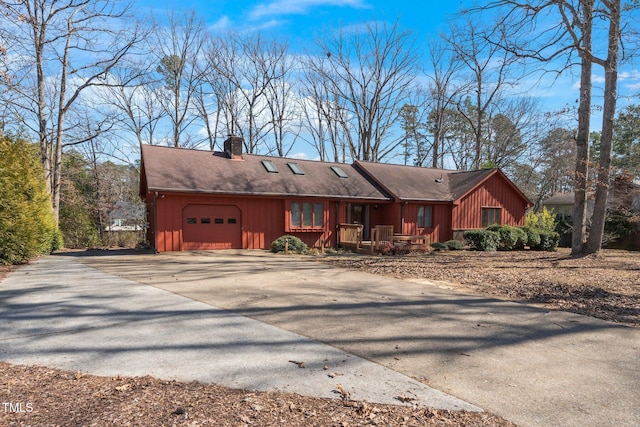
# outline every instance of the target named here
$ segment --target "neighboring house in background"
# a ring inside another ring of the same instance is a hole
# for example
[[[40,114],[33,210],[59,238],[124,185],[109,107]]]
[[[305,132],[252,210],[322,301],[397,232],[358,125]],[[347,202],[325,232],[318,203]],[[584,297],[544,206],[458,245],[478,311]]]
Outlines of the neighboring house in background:
[[[620,176],[615,178],[609,194],[608,207],[609,210],[621,210],[629,212],[637,217],[640,210],[640,181],[633,181],[629,178],[624,176]],[[571,225],[573,221],[574,192],[569,193],[560,193],[542,201],[541,205],[556,214],[556,219],[565,223]],[[607,247],[611,247],[637,250],[640,249],[640,232],[635,232],[630,235],[617,239],[607,243]],[[587,196],[587,224],[590,224],[592,214],[594,207],[594,194],[590,192]],[[565,246],[570,245],[570,236],[564,236],[561,240],[561,246]]]
[[[134,231],[142,231],[144,228],[142,224],[144,224],[144,205],[121,201],[116,203],[115,207],[109,214],[109,222],[104,231],[111,232]]]
[[[231,136],[224,144],[224,153],[146,145],[142,147],[141,194],[146,203],[149,244],[159,252],[224,248],[257,249],[269,248],[272,241],[284,234],[295,235],[312,247],[339,245],[339,224],[362,224],[366,240],[370,230],[377,225],[392,225],[397,233],[425,236],[428,242],[444,241],[460,236],[463,230],[480,228],[493,224],[523,225],[526,211],[532,202],[498,169],[461,172],[356,161],[353,165],[242,154],[243,139]]]
[[[559,193],[546,199],[541,202],[542,207],[554,212],[558,221],[563,221],[567,223],[572,223],[573,219],[573,211],[574,199],[575,197],[573,192],[567,193]],[[589,195],[587,202],[587,218],[591,218],[593,211],[593,207],[594,205],[592,195]]]

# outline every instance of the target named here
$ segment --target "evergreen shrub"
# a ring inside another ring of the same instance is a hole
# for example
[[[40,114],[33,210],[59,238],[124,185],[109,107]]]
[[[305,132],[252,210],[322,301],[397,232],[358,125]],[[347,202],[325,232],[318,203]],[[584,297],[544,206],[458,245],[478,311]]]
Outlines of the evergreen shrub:
[[[50,253],[62,246],[61,236],[56,225],[47,188],[43,169],[40,162],[36,146],[23,140],[0,134],[0,264],[21,264],[38,255]]]
[[[492,252],[497,250],[500,240],[500,236],[498,232],[487,230],[468,230],[463,233],[463,236],[468,243],[471,249],[482,251],[488,251]]]
[[[307,250],[307,246],[302,240],[295,236],[289,235],[284,235],[272,242],[271,247],[271,251],[275,253],[281,252],[285,252],[285,245],[288,240],[288,248],[289,252],[298,253],[305,253]]]
[[[560,234],[554,231],[544,231],[539,233],[540,239],[540,243],[537,245],[531,247],[531,249],[543,251],[556,251],[560,238]]]
[[[449,240],[443,243],[450,250],[462,250],[464,249],[464,245],[461,241],[457,240]]]
[[[499,239],[497,249],[503,251],[510,251],[519,247],[520,243],[524,249],[525,233],[517,227],[506,225],[492,225],[486,229],[498,233]]]

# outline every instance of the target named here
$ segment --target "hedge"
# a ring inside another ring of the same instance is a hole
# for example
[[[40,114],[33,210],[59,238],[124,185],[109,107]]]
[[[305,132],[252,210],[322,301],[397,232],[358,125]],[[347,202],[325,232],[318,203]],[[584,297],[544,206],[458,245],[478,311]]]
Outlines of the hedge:
[[[499,236],[499,240],[497,249],[503,251],[510,251],[516,249],[524,249],[525,243],[527,237],[524,231],[516,227],[505,225],[492,225],[486,230],[497,232]]]
[[[540,243],[537,245],[531,246],[531,249],[535,250],[546,251],[556,251],[560,238],[560,234],[554,231],[549,232],[545,231],[539,233],[540,239]]]
[[[46,254],[58,249],[62,246],[61,235],[56,225],[43,171],[39,158],[36,146],[25,141],[16,138],[0,135],[0,263],[9,264],[18,264],[27,262],[31,258],[41,254]]]
[[[467,241],[471,249],[482,251],[496,251],[500,241],[500,236],[498,232],[487,230],[468,230],[463,233],[463,238]]]

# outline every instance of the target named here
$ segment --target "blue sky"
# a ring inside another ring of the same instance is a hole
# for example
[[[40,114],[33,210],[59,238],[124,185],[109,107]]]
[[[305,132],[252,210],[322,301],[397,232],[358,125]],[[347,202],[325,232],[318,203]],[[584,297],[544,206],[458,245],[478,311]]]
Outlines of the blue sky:
[[[182,0],[133,0],[141,13],[152,11],[158,17],[166,16],[167,11],[195,11],[212,31],[233,29],[250,30],[259,29],[276,34],[289,41],[292,53],[303,53],[312,44],[315,37],[335,28],[375,20],[398,21],[401,29],[409,31],[417,37],[419,47],[423,47],[426,54],[426,45],[430,37],[437,37],[438,33],[446,29],[448,20],[459,10],[474,5],[475,0],[266,0]],[[577,97],[579,77],[577,73],[563,75],[553,87],[538,86],[535,93],[551,109],[559,109],[574,102]],[[637,67],[623,65],[623,71],[620,75],[620,95],[636,94],[640,93],[640,72]],[[595,67],[593,80],[596,85],[603,82],[604,73],[599,67]],[[621,98],[619,105],[625,105],[631,102],[638,102],[636,97],[632,100]],[[593,92],[596,104],[602,91],[596,87]],[[594,128],[599,128],[598,118],[594,116]]]
[[[197,16],[203,20],[211,31],[239,30],[243,31],[260,30],[288,41],[291,54],[304,54],[312,47],[315,37],[326,33],[331,29],[374,21],[398,22],[401,29],[411,32],[417,38],[418,46],[424,53],[424,65],[428,70],[427,45],[429,38],[438,36],[439,32],[446,30],[448,21],[461,9],[474,5],[474,0],[260,0],[182,0],[133,0],[141,15],[151,12],[160,19],[170,11],[180,12],[194,10]],[[557,111],[569,106],[577,107],[579,73],[577,69],[571,73],[565,73],[552,84],[550,80],[533,89],[522,87],[528,94],[538,98],[543,111]],[[619,109],[631,103],[640,103],[640,72],[637,66],[623,64],[619,80]],[[601,67],[595,66],[593,80],[595,86],[593,92],[595,105],[601,104],[604,73]],[[596,108],[592,120],[592,130],[599,130],[601,126],[601,114]]]
[[[373,20],[399,21],[400,27],[415,34],[421,41],[425,42],[429,34],[435,35],[446,25],[447,19],[462,6],[472,4],[470,0],[443,0],[437,1],[411,0],[264,0],[260,1],[206,0],[177,1],[173,0],[137,0],[136,5],[142,11],[151,9],[158,15],[167,10],[195,10],[211,29],[229,29],[234,28],[271,30],[288,39],[294,51],[303,52],[305,43],[310,43],[315,35],[320,34],[328,29]]]

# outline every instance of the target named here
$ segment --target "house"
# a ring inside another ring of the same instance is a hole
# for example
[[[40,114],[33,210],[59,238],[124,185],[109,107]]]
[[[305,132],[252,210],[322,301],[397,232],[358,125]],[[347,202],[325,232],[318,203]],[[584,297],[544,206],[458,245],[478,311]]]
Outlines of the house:
[[[105,226],[104,231],[109,232],[135,232],[144,230],[144,211],[139,204],[123,201],[118,201],[108,215],[108,224]]]
[[[483,227],[494,223],[520,225],[524,223],[525,211],[532,204],[499,169],[460,172],[356,161],[353,165],[282,158],[242,153],[243,139],[232,136],[224,142],[224,153],[154,146],[142,146],[141,195],[146,204],[149,242],[159,252],[189,250],[238,248],[245,249],[268,249],[272,241],[284,234],[295,235],[311,246],[333,246],[340,243],[339,231],[341,224],[361,224],[365,240],[376,225],[392,225],[398,233],[423,235],[429,242],[450,240],[464,230]]]
[[[611,212],[618,214],[622,212],[629,216],[631,226],[636,222],[640,211],[640,182],[625,174],[621,174],[615,177],[612,182],[607,203],[607,209]],[[565,224],[571,225],[573,221],[574,192],[556,194],[542,201],[541,206],[555,213],[557,220]],[[606,242],[606,247],[634,250],[640,250],[640,231],[636,225],[636,230],[627,235],[621,236],[608,236],[605,224],[605,237],[613,239]],[[594,193],[590,191],[587,195],[587,228],[589,228],[594,208]],[[561,237],[560,246],[571,246],[570,228]]]

